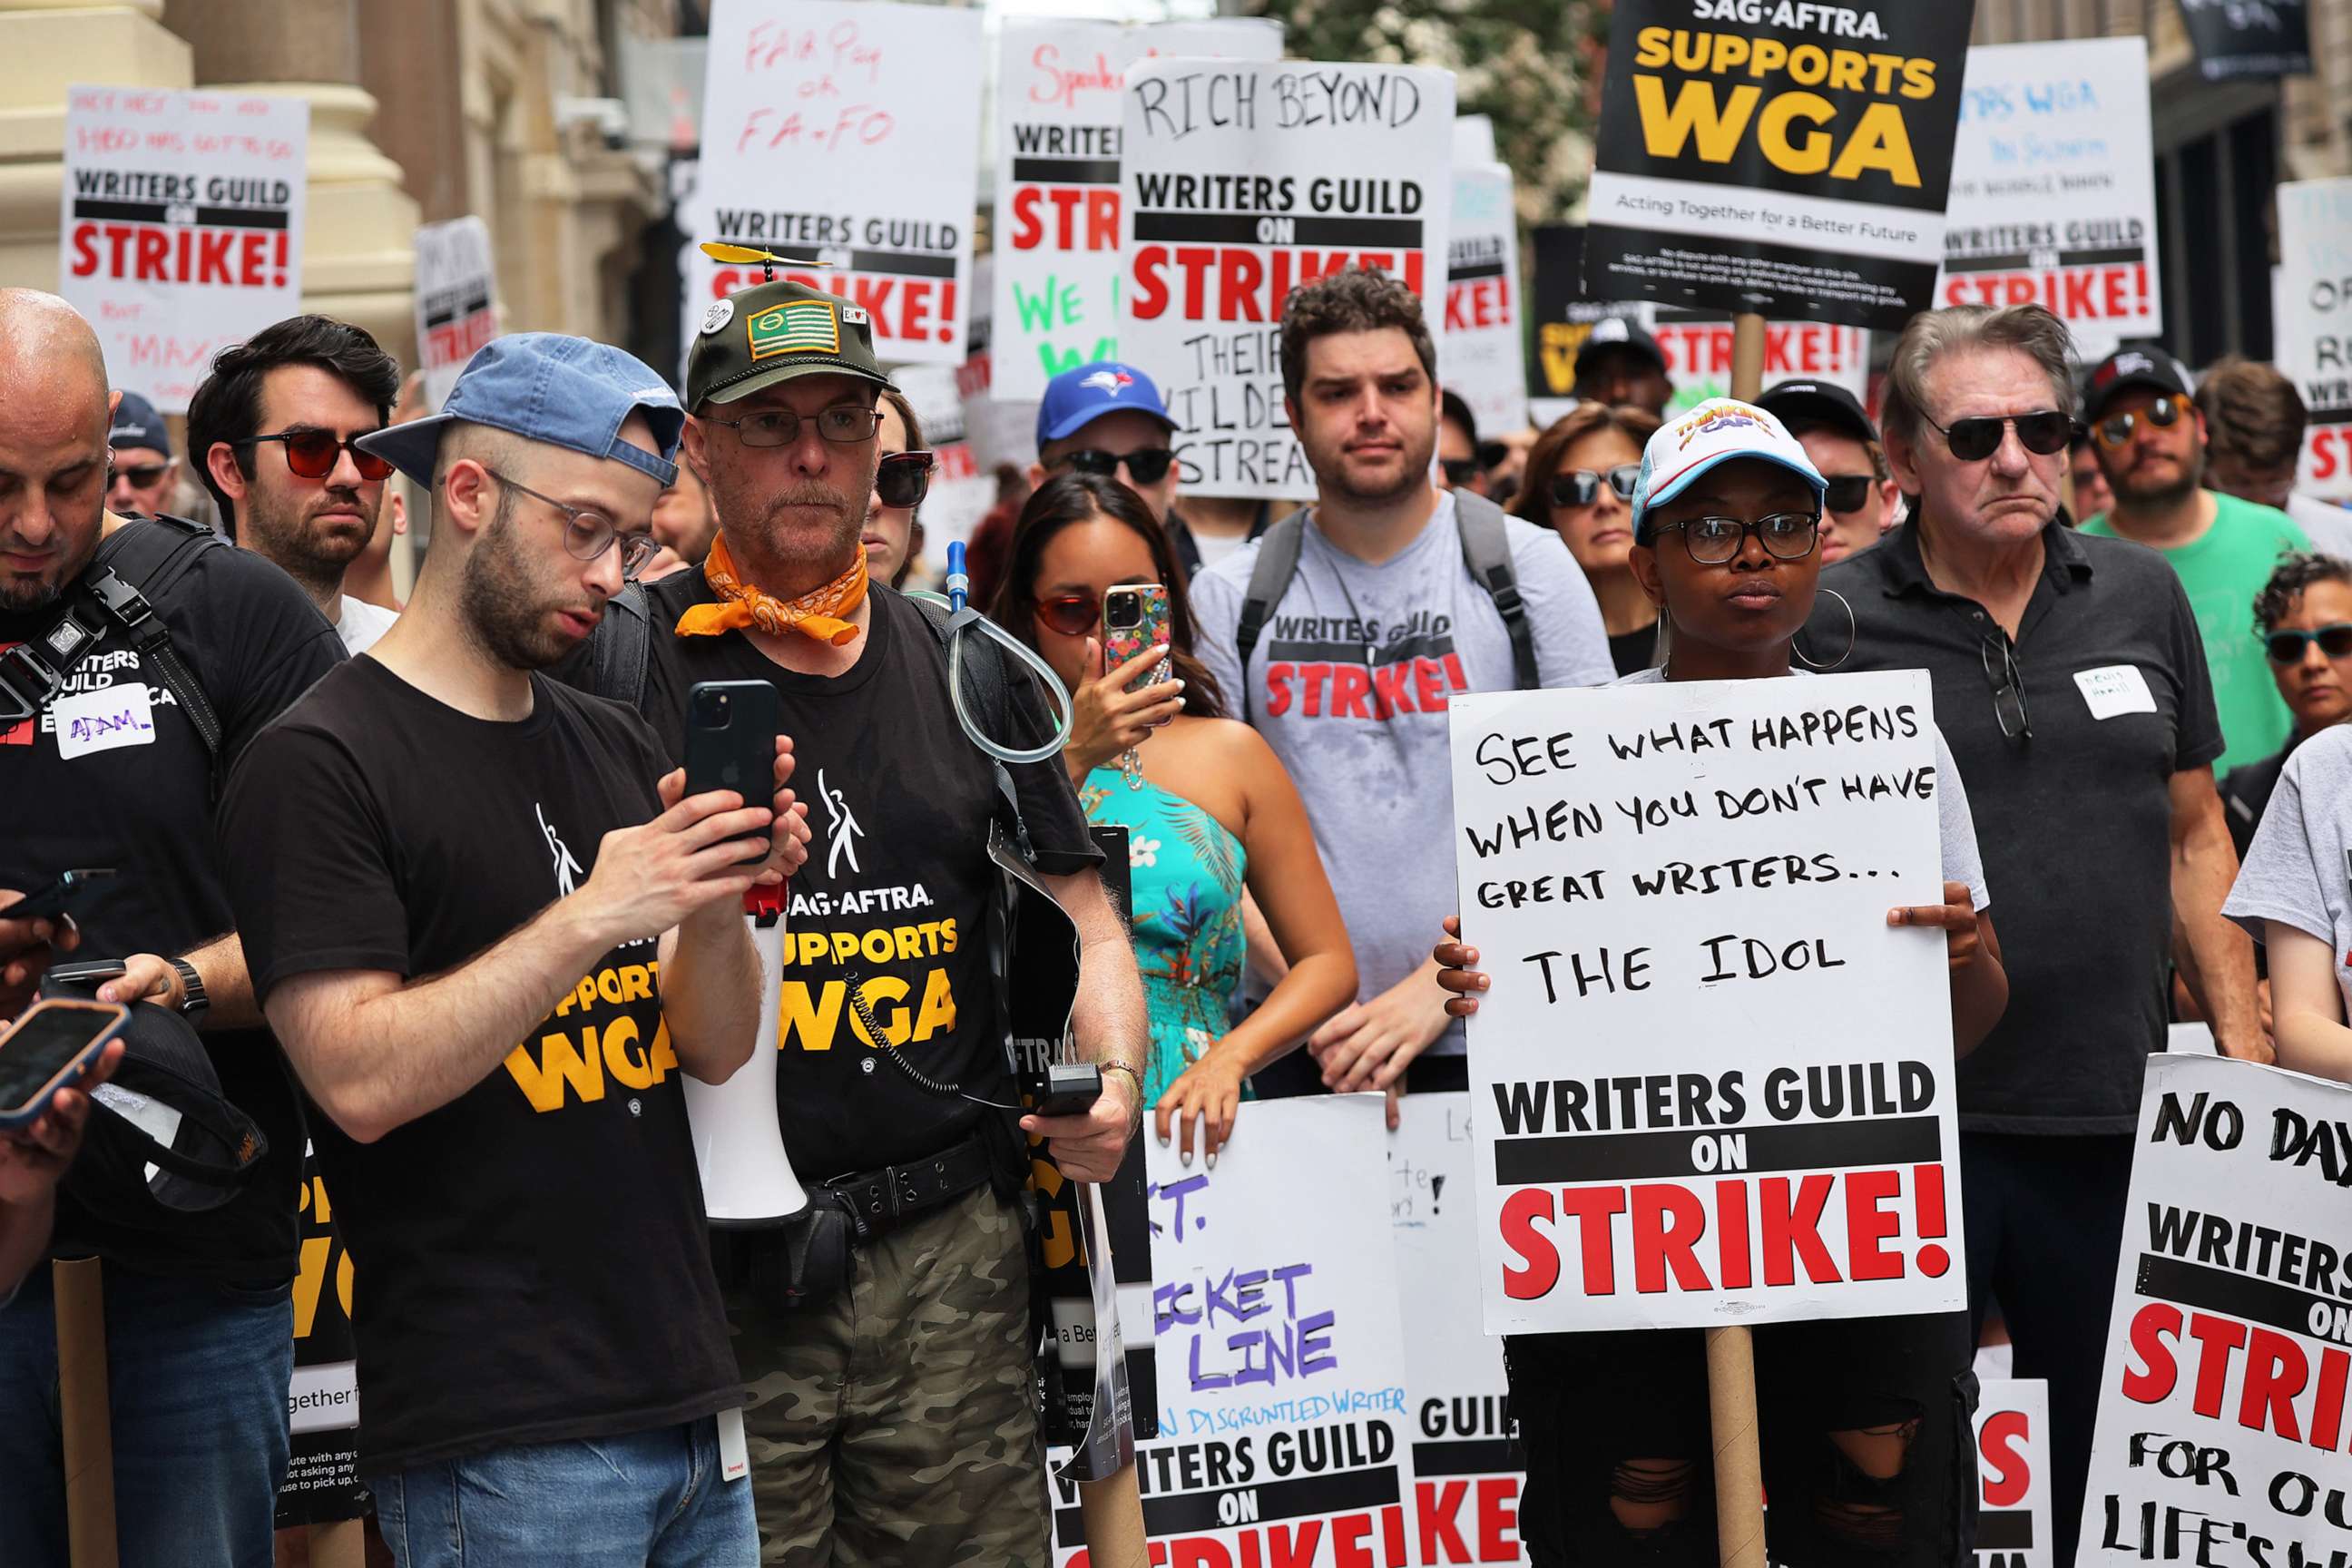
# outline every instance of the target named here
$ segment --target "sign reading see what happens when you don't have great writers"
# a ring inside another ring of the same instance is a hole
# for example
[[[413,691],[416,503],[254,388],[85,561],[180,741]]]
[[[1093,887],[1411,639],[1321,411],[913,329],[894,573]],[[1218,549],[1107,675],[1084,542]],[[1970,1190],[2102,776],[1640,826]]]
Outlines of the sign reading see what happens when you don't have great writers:
[[[1488,1332],[1612,1330],[1948,1310],[1965,1305],[1946,946],[1941,931],[1888,927],[1890,907],[1941,902],[1937,759],[1927,676],[1908,672],[1458,696],[1451,705],[1456,855],[1463,929],[1493,981],[1468,1028],[1482,1293]]]

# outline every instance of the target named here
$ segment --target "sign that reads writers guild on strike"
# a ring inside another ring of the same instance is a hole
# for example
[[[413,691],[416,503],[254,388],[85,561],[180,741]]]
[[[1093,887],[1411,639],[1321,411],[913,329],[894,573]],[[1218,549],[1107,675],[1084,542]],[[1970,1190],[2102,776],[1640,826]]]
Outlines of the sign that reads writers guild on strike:
[[[1493,980],[1468,1032],[1481,1289],[1488,1333],[1693,1326],[1949,1310],[1965,1305],[1946,942],[1940,931],[1888,927],[1890,907],[1941,903],[1937,750],[1927,675],[1909,672],[1458,696],[1450,706],[1462,931]]]

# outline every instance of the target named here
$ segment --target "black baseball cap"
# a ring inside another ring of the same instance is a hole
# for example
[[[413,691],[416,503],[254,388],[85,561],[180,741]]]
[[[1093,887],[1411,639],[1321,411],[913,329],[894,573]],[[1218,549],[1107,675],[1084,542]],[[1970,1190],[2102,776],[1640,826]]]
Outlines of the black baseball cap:
[[[2189,370],[2159,345],[2150,344],[2120,348],[2093,368],[2084,384],[2084,421],[2095,425],[2103,416],[2105,406],[2117,393],[2133,386],[2147,387],[2185,400],[2192,395]]]
[[[1625,349],[1651,360],[1661,374],[1668,371],[1666,359],[1655,338],[1637,323],[1620,316],[1607,316],[1594,322],[1583,343],[1580,346],[1573,374],[1580,377],[1584,372],[1586,357],[1609,349]]]
[[[1847,388],[1832,382],[1809,379],[1791,379],[1776,384],[1755,400],[1758,405],[1768,409],[1785,422],[1807,422],[1832,426],[1867,443],[1878,441],[1878,433],[1861,404]]]
[[[143,448],[157,451],[169,459],[173,450],[167,425],[150,401],[136,393],[123,392],[114,413],[109,434],[110,448]]]
[[[845,374],[896,391],[876,357],[869,312],[841,297],[786,279],[756,285],[712,302],[701,319],[688,361],[686,405],[690,412],[708,403],[729,404],[788,380],[813,374]]]

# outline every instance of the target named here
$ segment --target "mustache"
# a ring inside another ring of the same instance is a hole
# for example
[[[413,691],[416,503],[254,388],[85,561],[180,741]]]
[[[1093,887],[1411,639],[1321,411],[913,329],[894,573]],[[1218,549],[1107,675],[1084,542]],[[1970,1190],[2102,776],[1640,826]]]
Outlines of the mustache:
[[[768,509],[772,511],[793,506],[814,506],[847,510],[850,504],[850,498],[845,492],[814,484],[803,483],[772,494],[768,500]]]

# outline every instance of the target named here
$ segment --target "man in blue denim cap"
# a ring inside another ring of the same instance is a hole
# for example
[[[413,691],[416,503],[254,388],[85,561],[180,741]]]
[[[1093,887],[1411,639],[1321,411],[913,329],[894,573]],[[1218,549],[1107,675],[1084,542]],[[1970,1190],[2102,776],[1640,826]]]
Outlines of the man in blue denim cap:
[[[708,1564],[757,1560],[751,1489],[726,1458],[742,1395],[711,1268],[680,1074],[721,1082],[753,1049],[760,971],[740,915],[743,894],[799,865],[807,832],[789,792],[790,744],[779,742],[773,793],[683,795],[683,779],[641,720],[539,673],[583,642],[648,546],[650,511],[668,479],[684,413],[658,375],[625,353],[575,338],[528,333],[499,340],[472,360],[438,416],[362,438],[433,493],[432,545],[403,618],[368,653],[328,675],[255,742],[227,785],[221,828],[256,993],[315,1104],[317,1155],[355,1268],[361,1469],[401,1564]],[[744,863],[746,834],[772,845],[766,859]]]

